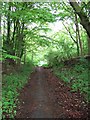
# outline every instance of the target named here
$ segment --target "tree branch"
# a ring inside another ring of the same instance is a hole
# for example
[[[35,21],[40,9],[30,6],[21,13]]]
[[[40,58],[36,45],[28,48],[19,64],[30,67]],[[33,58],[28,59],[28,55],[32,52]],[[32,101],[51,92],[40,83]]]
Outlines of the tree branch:
[[[69,28],[66,27],[64,23],[62,23],[66,29],[67,31],[68,33],[69,31],[69,34],[73,41],[77,44],[77,42],[73,37],[69,29]]]

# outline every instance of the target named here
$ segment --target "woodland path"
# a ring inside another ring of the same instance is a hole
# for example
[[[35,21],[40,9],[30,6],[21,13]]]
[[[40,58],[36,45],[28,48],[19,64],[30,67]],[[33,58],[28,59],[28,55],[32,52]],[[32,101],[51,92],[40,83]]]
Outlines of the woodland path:
[[[80,94],[76,93],[72,93],[70,92],[70,88],[64,85],[64,83],[57,79],[59,78],[55,77],[50,69],[45,69],[41,67],[37,67],[34,73],[32,73],[31,77],[26,85],[22,90],[20,93],[19,100],[20,100],[20,104],[18,105],[16,118],[80,118],[87,117],[87,106],[83,100],[83,99]]]

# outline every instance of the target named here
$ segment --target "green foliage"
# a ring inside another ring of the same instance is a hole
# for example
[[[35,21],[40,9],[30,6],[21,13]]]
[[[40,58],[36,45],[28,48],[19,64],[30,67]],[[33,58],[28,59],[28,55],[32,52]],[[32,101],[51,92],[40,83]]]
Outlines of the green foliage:
[[[57,68],[54,68],[55,75],[60,77],[61,79],[67,83],[70,83],[70,80],[68,74],[66,71],[64,71],[60,73],[60,70],[59,72],[60,68],[58,71]],[[66,77],[67,75],[68,77]],[[70,73],[70,72],[69,71],[69,73]]]
[[[14,118],[14,117],[16,113],[16,107],[18,103],[18,98],[17,98],[19,94],[18,91],[22,89],[23,87],[27,82],[29,75],[32,71],[32,62],[31,64],[23,65],[20,71],[15,73],[11,73],[10,75],[4,75],[3,77],[2,86],[3,84],[2,91],[2,103],[3,107],[2,110],[3,114],[3,118],[9,117],[10,118]]]
[[[2,58],[1,56],[0,61],[5,61],[7,59],[11,59],[15,60],[20,59],[19,57],[12,55],[8,54],[7,51],[3,50],[2,51]]]
[[[3,53],[2,58],[2,60],[5,60],[9,58],[15,60],[19,59],[19,57],[15,56],[5,53]]]
[[[72,55],[73,57],[74,52],[73,54],[72,49],[70,52],[70,48],[67,47],[67,49],[64,48],[67,46],[63,46],[62,49],[59,50],[55,49],[54,51],[52,47],[52,51],[51,49],[48,53],[48,55],[46,55],[46,57],[48,61],[49,65],[53,67],[54,66],[58,66],[61,62],[62,61],[66,60],[67,59],[71,58]],[[62,46],[62,45],[61,44],[61,46]]]
[[[57,57],[60,57],[56,54],[58,54],[56,51],[52,52],[53,51],[49,51],[48,55],[46,57],[48,61],[49,66],[53,66],[53,65],[57,66],[57,64],[58,62],[57,63],[58,59]]]
[[[0,60],[4,60],[9,58],[14,60],[18,62],[19,61],[19,62],[26,53],[27,49],[31,52],[37,50],[38,46],[48,46],[49,41],[48,41],[44,38],[41,37],[39,32],[42,31],[46,32],[48,29],[48,27],[43,27],[46,23],[50,22],[54,22],[55,21],[55,17],[52,13],[50,7],[47,6],[49,6],[48,3],[45,3],[45,6],[43,3],[25,2],[27,3],[23,2],[19,3],[20,2],[4,3],[6,2],[2,3],[2,16],[3,16],[1,20],[3,21],[3,25],[1,31],[3,33],[2,37],[3,41],[3,49],[7,52],[4,52],[2,58],[0,58]],[[34,29],[33,25],[36,25]],[[19,60],[17,60],[18,58]]]

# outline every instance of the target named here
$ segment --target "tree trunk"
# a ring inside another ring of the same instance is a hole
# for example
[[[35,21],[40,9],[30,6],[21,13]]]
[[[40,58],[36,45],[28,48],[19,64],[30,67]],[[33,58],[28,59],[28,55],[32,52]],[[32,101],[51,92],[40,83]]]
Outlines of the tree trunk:
[[[77,14],[75,12],[75,19],[76,31],[76,37],[78,46],[77,44],[78,48],[80,45],[80,51],[77,52],[82,56],[82,43],[80,37],[79,27],[78,22]],[[79,48],[78,49],[79,51]]]
[[[33,54],[34,54],[32,49],[31,53],[32,51],[32,56],[31,60],[33,61]]]
[[[10,13],[9,12],[11,11],[11,7],[10,4],[8,10],[7,23],[7,44],[9,44],[10,40]]]
[[[0,16],[0,36],[1,34],[1,14]]]
[[[1,32],[2,26],[1,28],[1,23],[2,11],[0,11],[0,34],[1,36]],[[1,1],[0,4],[0,8],[2,8],[3,3]]]
[[[80,54],[78,41],[78,35],[76,30],[76,35],[77,47],[77,56],[81,55]]]
[[[79,27],[78,25],[78,29],[77,33],[78,31],[78,36],[80,48],[80,53],[82,57],[83,55],[83,51],[82,42],[80,36]]]
[[[3,45],[5,41],[5,21],[3,19]]]
[[[18,38],[19,46],[19,56],[17,56],[21,58],[19,59],[21,59],[23,55],[24,45],[23,37],[24,35],[23,36],[24,27],[24,23],[22,23],[22,28],[20,28],[21,32],[20,30],[19,40]]]
[[[15,42],[16,50],[16,57],[17,55],[20,59],[16,62],[19,63],[20,63],[21,60],[20,60],[22,57],[23,56],[24,44],[23,37],[24,39],[23,35],[24,37],[23,33],[24,29],[24,23],[20,23],[19,19],[18,21],[17,19],[17,24],[16,35],[17,33],[16,38],[16,42],[15,40],[16,44]]]
[[[24,65],[26,62],[26,46],[25,44],[24,55]]]
[[[17,25],[16,21],[14,19],[14,27],[12,40],[13,42],[13,48],[14,46],[14,41],[15,43],[14,38],[15,34]],[[15,26],[15,24],[16,24],[16,25]]]
[[[83,26],[87,33],[90,38],[90,24],[89,19],[86,14],[82,11],[82,9],[75,0],[71,1],[73,0],[68,0],[70,1],[70,5],[71,5],[78,15],[81,21],[81,25]]]

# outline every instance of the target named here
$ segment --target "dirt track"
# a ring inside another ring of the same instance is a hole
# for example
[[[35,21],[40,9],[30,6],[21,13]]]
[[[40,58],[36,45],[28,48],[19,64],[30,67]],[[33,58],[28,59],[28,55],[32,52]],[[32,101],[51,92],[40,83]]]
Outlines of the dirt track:
[[[59,80],[52,74],[51,70],[42,68],[43,67],[37,67],[34,73],[32,74],[30,79],[26,86],[23,88],[21,92],[19,97],[20,103],[19,105],[18,105],[16,118],[85,118],[88,116],[87,113],[87,106],[83,100],[83,99],[80,94],[76,93],[72,93],[70,92],[70,88],[65,86],[64,83]]]

